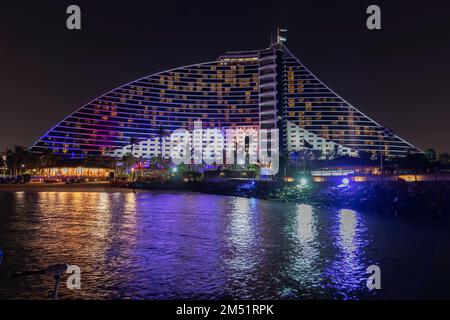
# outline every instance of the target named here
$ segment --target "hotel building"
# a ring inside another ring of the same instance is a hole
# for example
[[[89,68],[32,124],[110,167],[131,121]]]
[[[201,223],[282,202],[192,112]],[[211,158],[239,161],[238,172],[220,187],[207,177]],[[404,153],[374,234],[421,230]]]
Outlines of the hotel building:
[[[287,153],[305,148],[319,150],[322,158],[343,155],[357,156],[361,150],[375,155],[381,153],[388,157],[404,156],[408,153],[417,153],[421,151],[382,126],[357,109],[329,88],[303,65],[287,48],[280,37],[278,42],[265,49],[252,51],[228,52],[214,61],[191,65],[160,72],[127,83],[96,98],[69,115],[43,135],[32,147],[32,151],[41,152],[47,149],[70,158],[77,158],[105,156],[119,158],[133,150],[134,157],[150,158],[161,153],[167,158],[173,146],[168,136],[175,130],[181,128],[193,130],[195,121],[201,121],[204,129],[209,128],[220,131],[230,128],[238,129],[240,139],[261,129],[279,129],[279,148]]]

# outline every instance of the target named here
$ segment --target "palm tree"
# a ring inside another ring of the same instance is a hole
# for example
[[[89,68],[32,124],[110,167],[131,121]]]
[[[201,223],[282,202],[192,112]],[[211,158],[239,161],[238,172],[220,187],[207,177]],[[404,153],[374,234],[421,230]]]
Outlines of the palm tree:
[[[153,156],[150,160],[150,166],[155,169],[166,169],[168,166],[167,162],[160,156],[159,155],[157,156]]]
[[[260,169],[261,169],[259,165],[260,164],[252,163],[254,164],[250,164],[247,166],[247,170],[253,171],[255,176],[255,178],[259,179],[260,173]]]
[[[38,154],[36,153],[31,152],[27,150],[25,154],[24,165],[25,168],[27,169],[31,169],[38,168],[40,164],[40,158]]]
[[[163,141],[164,137],[168,136],[168,133],[164,130],[162,126],[159,126],[158,131],[159,147],[160,153],[159,155],[162,159],[163,157]]]
[[[6,174],[6,161],[4,160],[4,156],[6,160],[6,155],[0,154],[0,169],[4,169],[2,170],[3,174]]]
[[[425,154],[427,158],[430,162],[433,162],[437,160],[436,151],[435,153],[434,149],[430,148],[426,150],[425,149]]]
[[[132,169],[132,167],[134,164],[134,158],[133,154],[129,153],[123,155],[122,159],[121,159],[126,169],[128,170]],[[130,176],[130,180],[132,178],[131,174]]]
[[[316,160],[320,160],[322,156],[323,153],[322,150],[314,149],[312,150],[311,151],[312,155],[315,161]]]
[[[132,182],[133,178],[133,167],[135,163],[134,154],[134,147],[137,141],[138,140],[134,137],[130,137],[129,139],[129,143],[131,146],[131,154],[129,158],[126,158],[127,161],[129,166],[126,168],[131,169],[130,179]]]
[[[302,148],[300,151],[300,156],[302,160],[302,170],[305,171],[306,169],[306,162],[309,161],[310,155],[310,149],[306,148]]]
[[[134,145],[136,144],[137,140],[135,137],[130,137],[129,139],[129,143],[131,146],[131,153],[134,157]]]
[[[447,153],[443,153],[439,155],[439,162],[443,164],[447,164],[450,163],[450,155]]]
[[[43,167],[50,167],[54,165],[56,158],[54,154],[52,149],[45,149],[42,153],[40,157],[40,166]]]
[[[289,159],[290,159],[294,167],[298,167],[299,165],[300,155],[301,155],[299,151],[292,151],[289,155]]]
[[[19,168],[26,165],[26,159],[28,155],[28,152],[25,147],[16,145],[12,149],[8,149],[6,153],[7,158],[6,163],[7,161],[7,166],[12,169],[12,173],[16,176],[18,173],[18,168]]]

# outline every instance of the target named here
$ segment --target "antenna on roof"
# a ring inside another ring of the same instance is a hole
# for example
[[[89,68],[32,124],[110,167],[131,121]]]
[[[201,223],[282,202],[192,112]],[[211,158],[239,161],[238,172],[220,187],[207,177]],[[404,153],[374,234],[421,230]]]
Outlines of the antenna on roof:
[[[277,30],[277,43],[285,43],[287,40],[287,29],[278,27]]]

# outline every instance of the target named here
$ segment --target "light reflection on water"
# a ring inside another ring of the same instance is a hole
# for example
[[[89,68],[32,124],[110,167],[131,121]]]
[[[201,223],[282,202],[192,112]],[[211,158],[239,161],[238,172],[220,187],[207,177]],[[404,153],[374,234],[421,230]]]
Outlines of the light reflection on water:
[[[338,250],[335,258],[325,272],[329,277],[331,281],[330,286],[335,289],[340,298],[346,299],[355,298],[354,292],[360,290],[361,287],[365,285],[367,277],[366,270],[369,265],[365,255],[365,247],[369,245],[369,241],[365,238],[367,235],[367,230],[361,217],[356,211],[347,209],[342,209],[338,211],[338,221],[333,225],[332,232],[334,243]]]
[[[307,288],[313,288],[320,291],[321,279],[322,281],[318,259],[320,259],[320,245],[318,242],[317,219],[312,206],[302,204],[297,206],[295,214],[295,219],[292,219],[292,223],[291,230],[286,230],[286,234],[291,234],[294,239],[293,254],[290,255],[290,263],[286,264],[287,273],[291,279],[292,287],[288,289],[288,287],[284,288],[284,296],[290,297],[304,296]]]
[[[389,236],[393,227],[406,236],[412,233],[425,239],[428,231],[424,229],[411,229],[384,220],[366,216],[351,210],[318,210],[308,205],[278,203],[261,200],[190,193],[144,192],[132,193],[111,192],[0,192],[0,248],[6,252],[6,265],[0,272],[0,298],[47,298],[46,293],[52,286],[52,278],[34,277],[11,280],[7,274],[24,269],[33,269],[60,262],[67,262],[79,265],[82,271],[82,290],[72,291],[62,288],[61,298],[115,298],[158,299],[281,298],[285,299],[322,298],[352,299],[382,296],[408,297],[411,289],[392,288],[386,287],[385,291],[369,293],[365,285],[367,277],[366,270],[370,264],[380,264],[386,278],[391,280],[404,273],[403,259],[395,259],[405,248],[397,245]]]

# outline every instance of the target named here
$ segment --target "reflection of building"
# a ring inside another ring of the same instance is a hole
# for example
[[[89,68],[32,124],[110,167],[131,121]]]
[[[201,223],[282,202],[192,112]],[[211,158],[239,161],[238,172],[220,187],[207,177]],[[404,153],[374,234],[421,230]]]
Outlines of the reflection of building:
[[[167,138],[160,141],[159,136],[164,136],[178,128],[193,129],[194,121],[201,120],[204,128],[217,128],[256,127],[262,129],[280,128],[280,147],[286,151],[299,150],[305,147],[321,150],[322,155],[334,156],[340,154],[357,155],[361,150],[374,154],[382,152],[387,156],[403,156],[410,152],[415,153],[420,151],[363,114],[330,89],[315,76],[279,41],[266,49],[252,51],[230,52],[213,61],[168,70],[141,78],[119,87],[98,97],[76,111],[52,128],[33,145],[32,150],[38,152],[48,149],[71,158],[82,158],[88,156],[108,156],[119,157],[131,151],[130,141],[136,141],[133,150],[135,156],[150,156],[158,154],[161,147],[166,155],[172,147]]]

